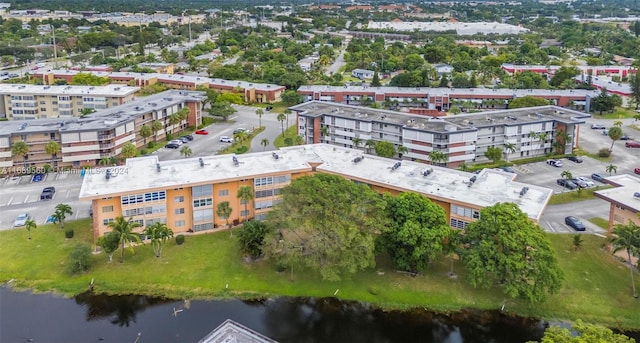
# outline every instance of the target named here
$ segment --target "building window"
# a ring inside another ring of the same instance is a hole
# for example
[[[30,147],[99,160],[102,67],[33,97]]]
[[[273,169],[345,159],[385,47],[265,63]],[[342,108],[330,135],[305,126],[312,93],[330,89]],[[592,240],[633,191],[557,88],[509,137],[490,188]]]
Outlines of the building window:
[[[469,223],[461,220],[453,219],[454,218],[450,219],[450,226],[454,228],[462,229],[466,229],[466,228]]]
[[[261,221],[263,221],[267,219],[267,215],[266,213],[262,213],[260,214],[256,214],[254,218],[254,220]]]
[[[261,190],[255,191],[255,198],[259,198],[270,197],[274,195],[274,190],[270,189],[266,190]]]
[[[272,185],[273,183],[273,177],[268,176],[270,177],[266,177],[258,178],[254,179],[254,186],[257,187],[269,185]]]
[[[175,196],[174,199],[174,203],[180,203],[184,202],[184,196]]]
[[[240,212],[240,216],[243,217],[248,217],[249,215],[249,210],[243,210]]]
[[[193,201],[193,206],[194,208],[208,206],[212,206],[212,198],[208,198],[204,199],[198,199]]]
[[[204,224],[198,224],[194,225],[193,230],[193,231],[197,232],[200,231],[213,229],[213,223],[206,223]]]
[[[179,221],[175,221],[175,225],[173,226],[178,227],[184,227],[186,224],[185,220],[177,220]]]
[[[107,226],[110,223],[114,221],[114,219],[112,218],[107,218],[109,219],[104,219],[103,221],[103,225]]]
[[[229,194],[228,190],[224,189],[226,190],[221,190],[218,192],[218,196],[228,196]]]
[[[213,188],[212,185],[204,185],[200,186],[196,186],[192,187],[192,195],[194,198],[199,197],[212,196],[212,192]]]
[[[179,209],[175,209],[175,214],[177,215],[184,214],[185,212],[184,208],[177,208]]]
[[[212,221],[213,219],[213,210],[211,209],[204,209],[200,210],[194,210],[193,213],[193,221],[195,222],[199,222]]]
[[[614,214],[614,218],[613,218],[615,222],[622,223],[624,223],[624,218],[622,216]]]
[[[113,206],[103,206],[102,208],[102,212],[104,213],[113,212],[114,208]]]

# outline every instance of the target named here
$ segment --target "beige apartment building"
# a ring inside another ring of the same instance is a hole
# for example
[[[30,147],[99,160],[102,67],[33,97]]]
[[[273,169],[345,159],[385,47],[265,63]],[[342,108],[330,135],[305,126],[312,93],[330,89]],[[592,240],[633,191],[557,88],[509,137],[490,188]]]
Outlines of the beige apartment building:
[[[594,195],[610,203],[609,220],[609,225],[608,229],[610,233],[616,224],[628,224],[630,220],[637,225],[640,225],[640,218],[638,214],[640,213],[640,178],[633,175],[624,174],[606,177],[606,182],[614,186],[614,188],[607,189],[594,192]]]
[[[0,118],[4,117],[10,120],[27,120],[51,118],[68,118],[81,116],[86,108],[97,111],[115,107],[133,101],[139,88],[122,85],[94,86],[46,85],[16,84],[0,84]]]
[[[23,174],[28,167],[42,167],[46,165],[53,167],[69,167],[96,166],[102,159],[120,156],[123,145],[132,141],[139,149],[149,141],[162,140],[167,133],[175,133],[190,126],[201,125],[202,106],[206,97],[203,92],[171,90],[135,100],[117,107],[101,110],[83,117],[54,118],[27,120],[17,120],[0,122],[0,166],[5,174]],[[143,125],[150,125],[154,121],[161,122],[162,128],[146,139],[139,134]],[[184,108],[189,108],[189,114],[187,118],[175,124],[170,123],[169,117]],[[17,157],[13,152],[13,147],[20,141],[25,142],[28,147],[28,154]],[[45,147],[49,141],[56,141],[61,149],[57,154],[46,153]]]

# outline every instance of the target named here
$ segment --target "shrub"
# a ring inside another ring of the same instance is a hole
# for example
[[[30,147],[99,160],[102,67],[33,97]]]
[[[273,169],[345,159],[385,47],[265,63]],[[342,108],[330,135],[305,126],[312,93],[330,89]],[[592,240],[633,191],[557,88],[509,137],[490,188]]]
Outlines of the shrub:
[[[287,146],[292,146],[293,144],[293,139],[290,137],[288,137],[284,139],[284,144]]]
[[[47,164],[43,166],[43,168],[45,171],[46,172],[50,172],[52,169],[51,165]]]
[[[65,232],[65,236],[68,240],[69,239],[73,238],[74,234],[74,230],[72,229],[67,229]]]
[[[278,273],[282,273],[286,271],[287,267],[284,263],[280,262],[278,262],[276,266],[276,269]]]
[[[156,143],[152,141],[151,141],[147,143],[147,148],[149,149],[153,149],[155,147]]]
[[[251,258],[257,258],[261,256],[265,237],[269,230],[267,226],[264,222],[254,220],[250,220],[243,224],[238,233],[238,242],[239,242],[241,251],[251,256]]]
[[[167,133],[166,136],[166,140],[167,142],[173,140],[174,137],[173,136],[171,133]]]
[[[67,266],[67,271],[71,274],[73,274],[89,270],[93,263],[92,252],[91,246],[87,244],[76,244],[72,249],[68,257]]]
[[[183,235],[177,235],[175,238],[176,243],[177,245],[181,245],[183,244],[185,240],[185,236]]]
[[[148,153],[147,149],[143,148],[141,149],[140,150],[140,155],[144,156],[148,154]]]
[[[598,156],[601,157],[608,157],[612,154],[611,153],[607,148],[603,148],[598,151]]]
[[[377,295],[379,294],[379,290],[378,288],[374,286],[371,286],[367,288],[368,292],[372,295]]]
[[[237,148],[235,152],[237,153],[235,154],[241,154],[246,152],[250,149],[246,146],[241,146]]]

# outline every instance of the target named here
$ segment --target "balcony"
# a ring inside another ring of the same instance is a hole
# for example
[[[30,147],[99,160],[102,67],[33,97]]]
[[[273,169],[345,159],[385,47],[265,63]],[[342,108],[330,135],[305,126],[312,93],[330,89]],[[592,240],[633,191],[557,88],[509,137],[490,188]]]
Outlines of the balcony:
[[[115,138],[115,134],[108,134],[104,135],[98,135],[98,140],[109,140]]]

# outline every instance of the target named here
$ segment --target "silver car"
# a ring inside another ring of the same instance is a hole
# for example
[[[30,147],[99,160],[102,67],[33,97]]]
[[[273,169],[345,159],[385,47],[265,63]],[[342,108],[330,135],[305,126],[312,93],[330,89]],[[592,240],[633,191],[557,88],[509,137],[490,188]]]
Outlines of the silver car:
[[[585,185],[585,187],[594,187],[595,185],[593,181],[588,178],[580,176],[581,177],[576,177],[575,180],[583,182]]]
[[[30,219],[30,215],[28,213],[24,213],[17,216],[14,222],[14,227],[18,227],[25,226],[27,221]]]

